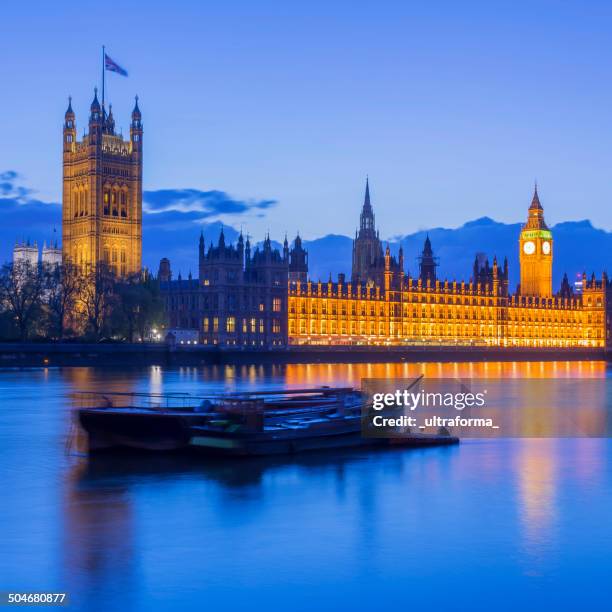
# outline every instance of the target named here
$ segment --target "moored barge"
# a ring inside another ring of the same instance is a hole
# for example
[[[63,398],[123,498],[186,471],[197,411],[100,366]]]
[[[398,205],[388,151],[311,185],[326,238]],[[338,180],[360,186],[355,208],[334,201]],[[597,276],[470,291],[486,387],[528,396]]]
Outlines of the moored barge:
[[[339,448],[400,446],[429,446],[455,444],[459,440],[446,432],[438,434],[409,433],[395,438],[362,437],[362,410],[364,399],[361,393],[351,388],[322,388],[232,393],[214,396],[195,396],[187,394],[82,394],[77,401],[78,422],[87,435],[87,446],[90,453],[121,448],[154,451],[175,451],[192,450],[209,454],[243,456],[286,454]]]

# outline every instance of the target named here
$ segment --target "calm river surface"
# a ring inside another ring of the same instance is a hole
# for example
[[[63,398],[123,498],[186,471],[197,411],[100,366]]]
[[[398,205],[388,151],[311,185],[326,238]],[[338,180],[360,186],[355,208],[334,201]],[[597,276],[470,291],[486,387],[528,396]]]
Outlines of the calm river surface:
[[[0,370],[0,590],[68,591],[72,610],[330,610],[415,609],[527,610],[604,609],[610,605],[612,534],[612,442],[608,439],[471,439],[454,448],[345,452],[275,460],[190,461],[174,458],[95,460],[66,456],[65,443],[70,424],[70,396],[75,390],[191,392],[284,385],[359,384],[361,377],[409,377],[423,372],[428,376],[610,378],[612,373],[605,363],[577,362],[538,363],[338,365],[111,369],[81,368]]]

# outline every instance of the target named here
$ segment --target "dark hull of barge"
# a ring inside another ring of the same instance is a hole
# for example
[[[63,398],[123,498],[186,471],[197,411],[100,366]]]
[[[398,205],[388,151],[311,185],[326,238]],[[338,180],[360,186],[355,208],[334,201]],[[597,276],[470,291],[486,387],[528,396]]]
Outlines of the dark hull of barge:
[[[371,438],[361,436],[360,420],[355,418],[338,420],[319,427],[274,428],[261,431],[222,431],[209,426],[205,415],[194,413],[182,414],[117,411],[92,409],[79,411],[79,423],[88,435],[88,452],[93,453],[125,449],[155,452],[195,452],[208,455],[246,457],[250,456],[287,455],[299,453],[351,448],[418,447],[449,445],[458,443],[458,438],[446,435],[412,434],[394,438]]]

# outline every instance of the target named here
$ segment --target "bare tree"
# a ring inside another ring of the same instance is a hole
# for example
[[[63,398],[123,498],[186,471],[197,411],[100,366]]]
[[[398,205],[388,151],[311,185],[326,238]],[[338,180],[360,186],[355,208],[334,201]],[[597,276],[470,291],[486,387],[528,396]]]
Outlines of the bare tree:
[[[59,340],[63,340],[68,320],[74,317],[78,300],[84,289],[84,278],[77,266],[68,262],[61,265],[51,266],[45,270],[46,274],[47,289],[45,295],[50,317],[50,334]]]
[[[116,301],[115,290],[116,280],[111,268],[104,264],[100,263],[85,274],[79,296],[79,301],[85,314],[88,330],[98,342],[107,333],[109,321]]]
[[[26,341],[41,311],[46,284],[45,275],[40,266],[31,264],[25,261],[18,261],[11,264],[4,265],[0,273],[0,302],[12,317],[17,327],[21,341]]]

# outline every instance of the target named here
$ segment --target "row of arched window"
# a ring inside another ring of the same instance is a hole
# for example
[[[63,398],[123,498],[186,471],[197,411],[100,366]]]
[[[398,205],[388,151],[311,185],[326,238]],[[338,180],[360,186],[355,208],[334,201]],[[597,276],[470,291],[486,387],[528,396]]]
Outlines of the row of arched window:
[[[128,205],[129,199],[128,194],[128,190],[126,186],[115,186],[105,185],[103,191],[103,214],[106,216],[112,216],[122,218],[127,218],[128,214]],[[72,209],[74,218],[86,216],[89,214],[89,192],[87,187],[81,186],[73,190]]]
[[[88,203],[89,205],[88,191],[86,187],[81,186],[74,190],[73,195],[73,215],[75,218],[88,215]]]
[[[126,186],[111,185],[105,184],[103,190],[103,214],[106,216],[112,216],[116,217],[127,218],[128,214],[128,190]]]

